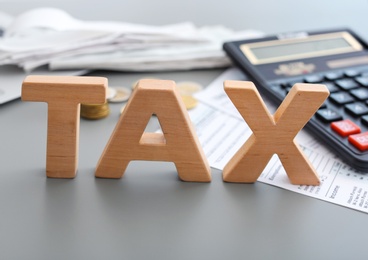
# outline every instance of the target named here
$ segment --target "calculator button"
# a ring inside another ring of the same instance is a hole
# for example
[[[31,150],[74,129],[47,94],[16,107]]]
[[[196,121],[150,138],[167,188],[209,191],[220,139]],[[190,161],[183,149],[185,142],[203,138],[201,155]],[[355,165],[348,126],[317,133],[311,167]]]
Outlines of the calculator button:
[[[339,120],[343,119],[342,118],[342,117],[339,113],[334,110],[327,108],[323,108],[325,109],[319,109],[316,113],[317,117],[318,117],[324,121],[327,122],[331,122]]]
[[[360,150],[363,151],[364,151],[368,150],[368,132],[364,132],[359,134],[351,135],[348,137],[348,141]]]
[[[328,89],[330,93],[336,92],[340,90],[333,82],[325,82],[327,81],[320,83],[324,85],[328,88]]]
[[[307,76],[304,78],[304,82],[309,83],[318,83],[322,82],[323,78],[322,76],[318,75],[309,75],[311,76]]]
[[[326,79],[332,81],[343,77],[342,73],[334,72],[328,72],[330,73],[326,73],[325,76]]]
[[[350,94],[356,98],[356,99],[361,100],[367,100],[368,98],[368,89],[364,88],[357,88],[359,89],[354,89],[350,91]]]
[[[360,84],[363,86],[368,87],[368,76],[362,76],[360,77],[356,77],[355,80]]]
[[[368,115],[365,115],[361,117],[361,121],[366,125],[368,125]]]
[[[344,90],[348,90],[359,87],[358,83],[352,79],[346,78],[344,79],[336,80],[335,83],[337,86]]]
[[[361,71],[361,75],[366,77],[367,75],[368,77],[368,70],[366,68]]]
[[[348,77],[355,77],[359,76],[360,73],[356,70],[350,69],[348,71],[347,69],[344,73],[345,76]]]
[[[366,114],[368,114],[368,108],[365,104],[356,102],[358,103],[353,103],[345,105],[345,109],[352,114],[356,116],[360,116]]]
[[[361,132],[360,127],[354,123],[350,120],[349,119],[333,122],[330,125],[332,129],[340,135],[344,137],[354,134],[357,134]]]
[[[338,92],[330,94],[330,99],[336,103],[341,105],[344,104],[350,103],[354,101],[353,97],[347,93],[345,92]]]

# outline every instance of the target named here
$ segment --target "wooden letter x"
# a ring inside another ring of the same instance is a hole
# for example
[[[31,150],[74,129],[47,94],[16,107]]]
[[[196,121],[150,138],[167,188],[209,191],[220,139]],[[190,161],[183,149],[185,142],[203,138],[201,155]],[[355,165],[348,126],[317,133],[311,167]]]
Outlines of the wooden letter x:
[[[278,154],[280,160],[283,165],[291,183],[301,185],[319,185],[319,178],[310,162],[305,156],[294,139],[297,134],[314,114],[329,95],[327,88],[323,85],[301,84],[296,84],[291,90],[273,116],[270,114],[256,88],[252,82],[238,81],[225,81],[224,84],[225,91],[253,132],[251,136],[233,157],[224,168],[223,175],[223,180],[227,182],[231,182],[252,183],[256,181],[271,158],[274,153]]]
[[[47,177],[62,178],[74,178],[76,174],[78,149],[79,127],[80,103],[95,104],[102,104],[106,101],[107,82],[107,78],[96,77],[58,76],[28,76],[24,81],[22,87],[22,101],[39,101],[48,103],[48,123],[47,138],[46,173]]]
[[[131,160],[169,161],[175,163],[179,177],[184,181],[205,182],[211,181],[210,169],[203,151],[195,132],[184,104],[180,96],[175,89],[175,83],[172,81],[156,80],[140,80],[122,114],[101,156],[96,169],[95,176],[105,178],[121,178]],[[146,126],[153,114],[156,115],[160,123],[163,133],[144,133]]]

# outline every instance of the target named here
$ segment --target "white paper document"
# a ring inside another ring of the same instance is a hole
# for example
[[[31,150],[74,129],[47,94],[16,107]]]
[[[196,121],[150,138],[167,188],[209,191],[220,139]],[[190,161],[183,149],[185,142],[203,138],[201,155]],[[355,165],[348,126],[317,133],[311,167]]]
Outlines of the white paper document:
[[[320,143],[305,131],[303,129],[296,138],[304,152],[307,156],[315,168],[322,183],[318,186],[292,185],[289,180],[285,171],[276,154],[274,155],[259,178],[258,181],[276,186],[305,195],[368,213],[368,174],[361,173],[353,169],[344,163]],[[237,69],[231,68],[221,75],[203,91],[197,94],[196,97],[200,102],[200,106],[188,112],[195,127],[200,141],[211,167],[222,170],[226,164],[250,136],[251,130],[247,125],[233,105],[231,101],[225,93],[223,89],[223,81],[228,80],[246,80],[244,74]],[[274,112],[276,108],[271,105],[266,101],[270,111]]]
[[[242,145],[250,135],[251,131],[244,121],[238,119],[228,114],[222,112],[212,107],[205,104],[199,104],[197,108],[189,113],[189,114],[193,123],[194,123],[197,135],[206,155],[211,167],[219,169],[222,169],[235,153]]]
[[[200,68],[228,67],[231,62],[222,49],[222,44],[226,41],[264,36],[261,32],[253,30],[235,31],[220,25],[197,28],[194,24],[190,22],[161,26],[146,25],[112,21],[85,21],[77,19],[62,10],[54,8],[37,8],[25,12],[17,16],[11,21],[4,23],[0,12],[0,25],[6,31],[0,39],[0,65],[9,64],[15,64],[27,70],[31,70],[42,65],[48,64],[51,69],[103,69],[133,71],[182,70]]]

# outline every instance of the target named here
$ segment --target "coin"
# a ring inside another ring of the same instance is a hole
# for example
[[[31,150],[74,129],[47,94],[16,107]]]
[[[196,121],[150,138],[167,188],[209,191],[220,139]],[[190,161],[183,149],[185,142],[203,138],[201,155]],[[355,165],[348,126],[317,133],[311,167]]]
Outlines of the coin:
[[[109,106],[107,102],[103,103],[105,104],[81,104],[80,115],[82,117],[88,119],[100,119],[108,116],[110,112]]]
[[[116,95],[113,97],[108,99],[108,101],[113,103],[124,102],[128,100],[131,95],[132,90],[126,87],[112,87],[115,91],[116,89]]]
[[[195,82],[189,81],[185,81],[181,82],[178,82],[176,85],[177,89],[178,89],[180,94],[183,95],[190,95],[194,94],[194,93],[202,90],[203,88],[204,87],[200,84]]]
[[[187,95],[182,95],[181,97],[185,105],[187,110],[192,109],[196,107],[198,103],[197,98],[196,100],[193,96]]]

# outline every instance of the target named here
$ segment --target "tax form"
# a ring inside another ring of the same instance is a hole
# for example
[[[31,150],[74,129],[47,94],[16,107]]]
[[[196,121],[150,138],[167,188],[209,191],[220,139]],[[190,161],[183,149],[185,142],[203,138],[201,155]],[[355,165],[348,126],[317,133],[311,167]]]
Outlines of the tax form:
[[[293,185],[291,184],[281,163],[276,155],[274,155],[258,179],[258,181],[312,197],[364,212],[368,213],[368,174],[356,171],[343,162],[330,151],[303,129],[297,136],[296,139],[307,156],[315,168],[320,178],[321,184],[317,186]],[[200,142],[211,167],[222,170],[226,164],[244,143],[252,133],[250,129],[222,88],[224,80],[247,80],[242,72],[236,68],[232,68],[227,70],[210,84],[205,90],[200,92],[195,95],[200,104],[194,109],[189,111],[190,117],[195,127]],[[272,113],[277,109],[265,100],[270,112]]]

